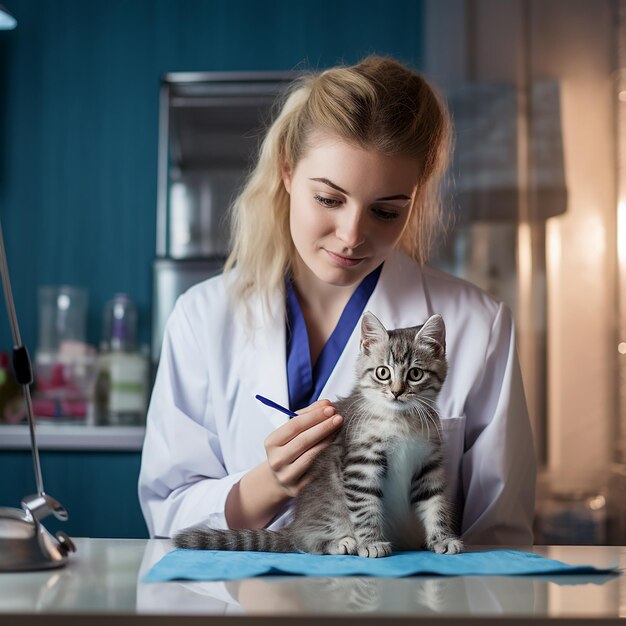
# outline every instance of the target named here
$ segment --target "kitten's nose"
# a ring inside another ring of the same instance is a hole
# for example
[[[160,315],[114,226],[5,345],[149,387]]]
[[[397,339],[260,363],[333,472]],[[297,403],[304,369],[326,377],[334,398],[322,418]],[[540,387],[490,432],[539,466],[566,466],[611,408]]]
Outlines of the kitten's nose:
[[[394,390],[392,387],[391,392],[397,400],[398,396],[402,394],[402,389]]]

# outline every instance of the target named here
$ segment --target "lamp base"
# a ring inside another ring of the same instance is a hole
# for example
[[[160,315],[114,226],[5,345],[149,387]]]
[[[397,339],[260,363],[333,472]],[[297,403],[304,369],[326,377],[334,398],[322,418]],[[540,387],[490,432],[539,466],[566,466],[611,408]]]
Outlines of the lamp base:
[[[68,553],[75,551],[75,547],[71,539],[64,532],[59,531],[55,537],[27,510],[22,510],[14,508],[0,507],[0,572],[37,570],[57,568],[66,565]]]

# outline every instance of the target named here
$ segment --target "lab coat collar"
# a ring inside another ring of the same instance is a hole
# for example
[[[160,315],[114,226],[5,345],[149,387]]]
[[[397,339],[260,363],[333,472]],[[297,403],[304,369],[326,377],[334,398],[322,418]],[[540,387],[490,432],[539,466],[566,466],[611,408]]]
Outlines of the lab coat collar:
[[[251,306],[251,321],[253,332],[246,332],[246,341],[239,347],[244,353],[242,358],[244,365],[242,376],[245,384],[251,391],[253,395],[260,394],[285,407],[289,406],[286,364],[286,333],[284,307],[284,294],[280,291],[269,301],[269,308],[265,306],[261,298],[255,298]],[[258,410],[264,412],[268,419],[275,428],[286,422],[289,418],[280,412],[257,402]]]

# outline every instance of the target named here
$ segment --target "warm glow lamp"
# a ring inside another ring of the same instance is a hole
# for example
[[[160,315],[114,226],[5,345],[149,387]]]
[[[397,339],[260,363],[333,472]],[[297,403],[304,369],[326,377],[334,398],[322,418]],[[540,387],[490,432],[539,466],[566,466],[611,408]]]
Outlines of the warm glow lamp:
[[[0,270],[5,298],[13,336],[13,368],[17,381],[22,387],[30,434],[37,493],[22,499],[22,509],[0,507],[0,571],[34,570],[61,567],[66,563],[68,553],[75,550],[73,541],[60,530],[54,538],[41,524],[41,520],[53,514],[56,518],[65,521],[68,516],[63,506],[44,491],[41,469],[36,441],[30,387],[33,381],[31,364],[27,349],[22,345],[15,310],[6,257],[2,228],[0,222]],[[17,27],[17,20],[0,4],[0,30],[9,30]]]

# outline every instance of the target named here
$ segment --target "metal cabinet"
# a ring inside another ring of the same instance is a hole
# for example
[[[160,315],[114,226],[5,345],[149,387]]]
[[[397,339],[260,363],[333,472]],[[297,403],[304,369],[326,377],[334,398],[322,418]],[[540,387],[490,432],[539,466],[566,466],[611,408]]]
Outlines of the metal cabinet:
[[[163,75],[160,100],[159,155],[156,258],[153,265],[153,318],[152,355],[154,365],[158,361],[165,323],[178,296],[193,284],[220,272],[228,252],[228,207],[244,183],[273,110],[273,106],[285,88],[297,76],[291,72],[253,73],[176,73]]]

